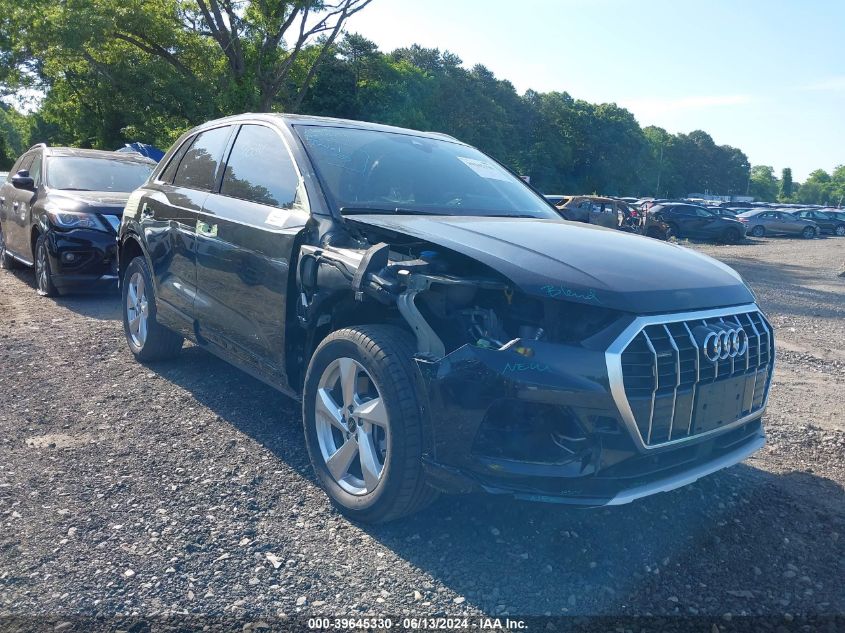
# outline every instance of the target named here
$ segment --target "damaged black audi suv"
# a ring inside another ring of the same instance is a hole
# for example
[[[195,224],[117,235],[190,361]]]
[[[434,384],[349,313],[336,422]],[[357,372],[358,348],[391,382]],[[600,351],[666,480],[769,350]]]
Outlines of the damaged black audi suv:
[[[774,367],[773,331],[749,289],[731,268],[688,249],[613,230],[566,221],[527,184],[487,155],[449,136],[367,123],[291,115],[245,114],[213,121],[189,131],[172,147],[144,185],[130,196],[119,231],[119,260],[125,335],[131,351],[143,362],[175,356],[187,339],[302,402],[306,447],[320,484],[340,510],[361,521],[387,521],[420,509],[439,492],[486,491],[527,499],[596,506],[620,504],[687,484],[746,458],[764,444],[763,417]]]

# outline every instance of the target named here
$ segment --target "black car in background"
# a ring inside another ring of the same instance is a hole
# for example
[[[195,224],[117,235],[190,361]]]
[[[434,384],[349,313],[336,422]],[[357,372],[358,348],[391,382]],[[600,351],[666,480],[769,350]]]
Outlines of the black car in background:
[[[0,267],[11,268],[21,264],[35,267],[36,287],[39,295],[50,296],[79,287],[117,287],[117,258],[116,237],[123,209],[130,192],[146,180],[156,163],[136,154],[35,145],[17,160],[5,182],[0,185]]]
[[[790,211],[791,214],[797,217],[815,222],[822,233],[829,233],[840,237],[845,236],[845,220],[841,217],[837,217],[837,214],[822,210],[810,209],[798,210]]]
[[[845,211],[838,209],[833,209],[829,208],[827,209],[822,209],[825,213],[835,219],[840,221],[845,222]]]
[[[706,239],[720,241],[728,243],[736,243],[745,237],[746,226],[732,217],[718,215],[711,210],[697,205],[674,203],[662,203],[652,206],[648,211],[649,216],[665,224],[673,236],[684,238]]]
[[[361,122],[290,115],[240,115],[210,122],[183,135],[127,203],[119,234],[124,331],[129,348],[140,361],[177,356],[185,338],[301,401],[307,450],[320,484],[341,511],[364,521],[386,521],[420,509],[440,490],[500,492],[522,498],[593,506],[622,503],[682,486],[745,458],[764,444],[762,424],[774,361],[772,330],[740,276],[724,264],[684,248],[616,230],[565,221],[525,183],[485,154],[448,136]]]

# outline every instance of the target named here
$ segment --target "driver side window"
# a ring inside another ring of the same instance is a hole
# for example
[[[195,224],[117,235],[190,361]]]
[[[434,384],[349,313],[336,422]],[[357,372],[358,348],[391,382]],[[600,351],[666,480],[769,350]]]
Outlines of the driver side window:
[[[40,185],[41,183],[42,160],[40,156],[36,156],[33,161],[31,166],[29,170],[30,176],[33,180],[36,187]]]
[[[34,154],[29,154],[23,156],[10,174],[12,176],[20,172],[24,171],[28,174],[31,166],[35,157]]]
[[[285,209],[301,206],[299,198],[299,177],[292,160],[279,135],[268,127],[251,124],[241,126],[226,164],[220,194]]]

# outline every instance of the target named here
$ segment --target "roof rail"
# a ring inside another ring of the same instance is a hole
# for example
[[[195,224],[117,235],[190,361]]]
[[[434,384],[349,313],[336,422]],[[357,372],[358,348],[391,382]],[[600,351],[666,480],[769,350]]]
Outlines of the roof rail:
[[[43,143],[38,143],[29,148],[27,151],[31,151],[38,148],[47,148],[48,146],[46,143],[42,142]]]

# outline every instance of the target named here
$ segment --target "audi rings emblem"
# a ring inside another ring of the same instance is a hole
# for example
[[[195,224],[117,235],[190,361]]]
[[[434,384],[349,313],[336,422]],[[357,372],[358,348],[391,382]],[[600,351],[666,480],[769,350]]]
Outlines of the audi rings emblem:
[[[740,328],[734,329],[713,329],[708,331],[704,337],[703,342],[703,353],[706,358],[713,363],[730,358],[734,358],[745,354],[748,347],[748,338],[744,329]]]

